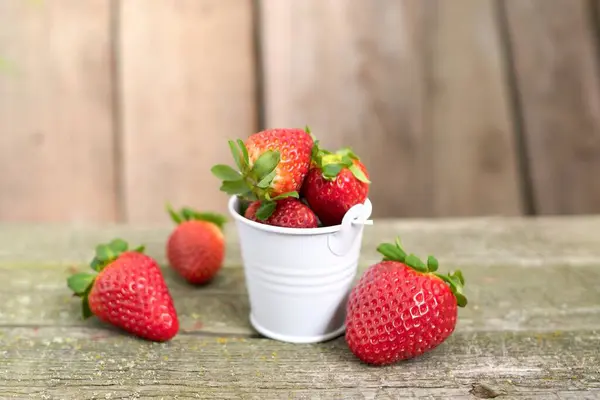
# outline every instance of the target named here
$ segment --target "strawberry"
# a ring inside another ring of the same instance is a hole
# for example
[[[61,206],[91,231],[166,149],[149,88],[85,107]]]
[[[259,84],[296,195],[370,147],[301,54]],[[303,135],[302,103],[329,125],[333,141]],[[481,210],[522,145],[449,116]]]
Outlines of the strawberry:
[[[369,267],[352,290],[347,303],[346,330],[345,338],[351,352],[364,362],[376,365],[390,364],[418,356],[437,347],[453,333],[457,320],[457,306],[464,307],[468,302],[463,293],[464,279],[460,271],[444,275],[437,273],[438,261],[430,255],[426,264],[413,254],[407,255],[397,238],[395,244],[383,243],[376,249],[385,256],[382,261]]]
[[[78,273],[69,277],[67,281],[68,287],[73,290],[75,295],[82,298],[83,318],[86,319],[94,315],[100,320],[115,326],[138,337],[153,341],[168,341],[176,335],[179,329],[179,322],[175,307],[159,266],[154,259],[143,253],[144,247],[142,246],[134,250],[128,250],[128,244],[119,238],[108,243],[97,246],[95,256],[90,265],[97,273]]]
[[[319,147],[316,141],[311,158],[311,168],[302,186],[301,194],[317,215],[324,226],[339,225],[347,211],[356,204],[364,203],[368,195],[370,182],[367,169],[357,156],[349,149],[343,149],[333,154]]]
[[[311,209],[299,200],[292,198],[286,198],[272,203],[275,210],[266,210],[271,213],[267,219],[260,219],[256,216],[262,211],[260,201],[255,201],[249,205],[244,214],[245,217],[253,221],[276,226],[294,228],[314,228],[318,227],[318,221],[317,217]]]
[[[225,253],[225,244],[222,229],[227,220],[225,216],[213,213],[200,213],[188,208],[182,208],[178,214],[168,204],[167,209],[172,219],[177,225],[167,240],[166,253],[170,266],[191,284],[204,284],[213,279],[222,267]]]
[[[220,164],[213,166],[211,170],[214,175],[223,181],[220,190],[230,195],[237,195],[241,198],[252,201],[260,200],[263,211],[258,214],[268,216],[266,210],[274,210],[273,201],[289,197],[298,198],[300,189],[310,166],[313,143],[313,138],[309,129],[285,128],[287,129],[269,129],[253,134],[247,138],[245,142],[239,139],[235,142],[229,140],[229,145],[238,170],[226,165]]]

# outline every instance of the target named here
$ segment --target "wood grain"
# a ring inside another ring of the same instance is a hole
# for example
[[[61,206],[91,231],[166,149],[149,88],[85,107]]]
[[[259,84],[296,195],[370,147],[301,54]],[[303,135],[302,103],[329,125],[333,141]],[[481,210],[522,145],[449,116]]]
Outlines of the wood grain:
[[[600,211],[600,180],[596,178],[600,173],[600,93],[599,68],[595,30],[588,6],[592,2],[564,0],[506,0],[506,11],[512,47],[514,51],[514,62],[523,117],[524,129],[531,168],[535,206],[538,214],[561,214],[594,213]]]
[[[333,149],[343,146],[353,147],[369,169],[373,181],[370,197],[374,205],[374,216],[431,215],[432,203],[431,153],[428,149],[428,137],[423,131],[424,72],[426,68],[424,38],[426,15],[420,1],[381,1],[361,3],[341,0],[308,0],[300,2],[289,0],[261,0],[261,35],[265,106],[265,124],[270,127],[309,125],[325,146]]]
[[[540,268],[527,268],[507,264],[490,267],[470,266],[459,266],[467,279],[466,291],[470,304],[459,312],[458,330],[462,332],[509,331],[568,331],[586,329],[600,329],[600,292],[594,289],[600,285],[600,269],[597,265],[576,267],[562,266],[545,267],[542,274]],[[19,268],[0,267],[0,281],[12,283],[0,293],[0,326],[42,327],[63,326],[96,328],[107,327],[95,319],[81,321],[80,300],[73,298],[66,284],[67,277],[76,270],[87,271],[82,267],[23,265]],[[249,308],[243,270],[239,267],[230,266],[221,271],[217,279],[208,286],[196,287],[187,284],[168,268],[163,269],[181,321],[182,333],[196,333],[253,337],[258,336],[248,322]],[[365,267],[360,267],[357,279],[364,271]],[[552,293],[561,293],[553,297]]]
[[[519,182],[520,170],[517,161],[517,153],[509,100],[508,86],[494,4],[495,0],[466,0],[450,1],[440,0],[436,2],[436,23],[429,25],[431,49],[428,82],[428,97],[426,109],[426,130],[431,133],[434,174],[434,216],[459,216],[495,214],[518,215],[523,212]]]
[[[363,241],[359,277],[365,267],[381,259],[375,251],[376,245],[398,233],[407,248],[422,256],[433,253],[440,261],[441,269],[462,269],[467,279],[466,291],[472,305],[461,311],[459,329],[467,331],[515,330],[600,329],[600,292],[594,289],[600,284],[600,217],[585,216],[576,218],[547,217],[534,219],[504,218],[456,219],[433,221],[376,220]],[[213,283],[203,287],[195,287],[187,284],[165,265],[164,243],[170,229],[145,228],[128,225],[99,228],[15,225],[2,224],[0,228],[0,281],[11,283],[0,292],[0,326],[99,326],[80,321],[77,302],[71,297],[66,285],[68,275],[85,267],[91,258],[96,244],[117,236],[125,238],[133,244],[147,243],[147,252],[165,266],[165,275],[181,316],[184,330],[227,334],[253,335],[248,323],[248,306],[237,236],[234,229],[226,229],[227,253],[225,267]]]
[[[376,246],[383,242],[392,242],[396,236],[401,238],[406,248],[421,256],[434,253],[443,266],[473,266],[478,267],[511,265],[533,268],[552,266],[582,266],[597,265],[600,258],[600,215],[584,215],[570,217],[550,216],[525,219],[517,217],[509,218],[458,218],[429,220],[375,219],[374,226],[366,227],[359,261],[361,265],[368,265],[381,259],[381,254],[376,252]],[[79,265],[90,262],[95,245],[120,236],[134,245],[145,244],[148,253],[161,263],[165,263],[165,243],[173,227],[169,224],[159,227],[152,225],[126,225],[80,226],[25,224],[0,224],[0,266],[16,269],[33,264],[50,267]],[[233,225],[226,227],[226,266],[240,266],[240,258],[237,231]]]
[[[492,1],[460,0],[451,3],[431,0],[380,1],[361,4],[340,0],[321,1],[261,0],[261,17],[266,125],[271,126],[310,126],[326,146],[335,148],[347,145],[353,147],[369,167],[373,182],[371,195],[375,216],[403,217],[493,214],[520,214],[521,206],[514,142],[502,61]]]
[[[437,349],[415,360],[383,368],[370,367],[360,363],[349,351],[342,337],[326,343],[311,345],[288,344],[262,339],[183,335],[166,344],[153,344],[118,335],[99,336],[95,331],[43,329],[35,332],[16,329],[1,329],[0,354],[4,359],[0,372],[0,394],[3,398],[72,399],[239,399],[398,399],[421,397],[440,399],[475,399],[471,394],[474,388],[486,388],[509,399],[594,399],[600,396],[599,354],[597,350],[599,334],[593,331],[540,333],[524,332],[457,333]]]
[[[362,364],[349,351],[343,337],[323,343],[308,345],[288,344],[262,338],[249,326],[247,297],[234,229],[227,229],[228,256],[226,266],[212,283],[198,288],[184,283],[170,268],[163,269],[181,319],[182,330],[171,342],[159,344],[139,340],[95,320],[80,321],[76,298],[71,297],[65,284],[66,277],[89,259],[92,244],[118,233],[133,243],[149,242],[148,252],[164,263],[162,244],[169,229],[116,224],[105,228],[0,224],[0,281],[5,283],[0,294],[0,398],[66,399],[197,398],[226,399],[398,399],[420,397],[439,399],[507,398],[516,399],[600,399],[600,356],[597,350],[600,339],[600,267],[600,217],[490,218],[425,221],[379,220],[366,237],[359,277],[367,263],[376,257],[371,246],[392,232],[406,234],[403,242],[418,254],[436,252],[442,268],[459,267],[464,270],[470,304],[460,312],[456,332],[438,348],[414,360],[379,369]]]
[[[115,184],[111,69],[110,2],[102,0],[81,1],[75,0],[37,2],[17,0],[0,1],[0,55],[5,61],[5,68],[0,69],[0,221],[37,221],[88,222],[110,221],[116,218]]]
[[[252,32],[253,27],[251,0],[185,0],[174,2],[167,0],[148,2],[141,0],[123,0],[121,4],[120,78],[123,125],[121,134],[123,146],[125,214],[128,221],[155,222],[168,219],[163,206],[168,199],[177,207],[184,205],[225,212],[227,196],[218,191],[220,183],[209,171],[213,164],[232,162],[227,143],[228,138],[245,137],[256,130],[255,89]]]

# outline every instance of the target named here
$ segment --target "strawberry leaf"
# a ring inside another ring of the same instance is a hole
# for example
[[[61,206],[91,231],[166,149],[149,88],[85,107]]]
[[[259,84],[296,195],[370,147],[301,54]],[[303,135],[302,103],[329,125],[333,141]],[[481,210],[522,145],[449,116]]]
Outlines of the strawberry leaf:
[[[280,155],[279,151],[268,150],[263,153],[260,156],[255,162],[252,169],[252,173],[254,173],[259,180],[261,180],[273,172],[276,168],[279,163],[280,159]]]
[[[118,238],[112,240],[109,244],[110,249],[114,252],[118,254],[119,254],[128,250],[128,243],[122,239]]]
[[[67,286],[73,291],[75,295],[80,296],[80,297],[84,295],[88,289],[93,283],[96,277],[96,274],[84,273],[78,273],[68,277],[67,282]]]
[[[344,165],[340,163],[335,163],[337,164],[328,164],[323,167],[322,170],[323,177],[327,179],[334,179],[340,172],[344,167]]]
[[[468,301],[465,295],[461,292],[460,293],[456,291],[455,290],[454,294],[457,300],[457,305],[460,307],[465,307],[468,303]]]
[[[103,263],[104,262],[100,261],[97,257],[94,257],[90,263],[90,267],[95,271],[99,271],[102,269]]]
[[[337,154],[343,157],[345,156],[348,157],[353,160],[359,160],[358,156],[349,148],[347,147],[336,151],[336,155]]]
[[[89,318],[93,316],[93,314],[91,310],[89,304],[88,297],[86,294],[82,299],[82,317],[84,320]]]
[[[242,152],[243,162],[244,160],[245,165],[249,165],[249,157],[247,149],[244,142],[240,139],[237,139],[237,143]]]
[[[434,275],[446,282],[455,296],[457,303],[458,307],[465,307],[468,302],[466,297],[463,292],[464,278],[461,283],[460,277],[462,277],[462,271],[454,271],[446,275],[434,273]]]
[[[247,183],[241,179],[237,181],[224,181],[221,186],[220,190],[230,195],[240,195],[247,192],[251,190]]]
[[[276,209],[277,203],[273,201],[262,201],[261,204],[256,212],[256,218],[260,220],[265,220],[269,218],[273,213]]]
[[[229,140],[228,142],[230,149],[231,152],[235,162],[238,167],[239,170],[242,170],[242,161],[240,157],[240,151],[232,140]]]
[[[96,247],[96,257],[100,262],[104,262],[110,260],[113,256],[114,258],[115,254],[110,247],[106,244],[101,244]]]
[[[463,291],[465,281],[462,272],[459,270],[451,272],[446,275],[437,272],[439,265],[438,260],[433,255],[428,256],[426,265],[419,257],[411,253],[407,255],[401,244],[400,239],[397,237],[394,244],[388,243],[382,243],[377,247],[377,251],[383,255],[383,261],[395,261],[404,263],[407,266],[417,271],[422,273],[434,275],[447,283],[455,297],[459,307],[465,307],[467,304],[467,299]]]
[[[241,180],[242,178],[241,174],[228,165],[219,164],[211,167],[211,172],[218,178],[224,181],[234,181]]]
[[[253,192],[251,191],[249,191],[247,192],[237,196],[241,200],[250,201],[254,201],[258,200],[258,196]]]
[[[124,252],[128,251],[129,246],[127,242],[121,239],[117,238],[106,244],[100,244],[96,247],[95,251],[95,255],[90,264],[92,269],[98,272],[115,260]],[[133,251],[143,252],[143,246],[141,250],[137,249]]]
[[[174,221],[179,224],[185,221],[191,221],[193,220],[210,222],[215,224],[222,230],[224,226],[228,219],[223,215],[218,213],[208,212],[199,212],[189,207],[183,207],[179,212],[175,212],[169,205],[167,207]]]
[[[318,162],[319,152],[319,141],[317,140],[315,140],[311,151],[311,160],[317,163],[318,164],[320,164],[319,160]]]
[[[89,306],[88,296],[93,286],[96,276],[95,274],[83,273],[78,273],[70,276],[67,280],[67,284],[69,288],[73,291],[75,296],[81,297],[82,305],[82,316],[84,320],[92,316],[93,314]]]
[[[258,182],[257,186],[262,189],[265,189],[270,187],[276,174],[277,170],[273,169],[270,173],[265,176]]]
[[[193,215],[194,211],[189,208],[184,208],[186,207],[182,208],[180,215],[181,214],[184,220],[185,221],[189,221],[193,219]]]
[[[377,247],[377,251],[384,255],[386,261],[393,261],[404,262],[406,254],[401,248],[393,244],[387,243],[382,243]]]
[[[186,220],[193,220],[210,222],[216,225],[222,230],[228,219],[223,215],[218,213],[206,212],[199,212],[189,208],[183,208],[182,213],[187,217]]]
[[[284,199],[289,197],[298,198],[299,198],[299,193],[295,191],[291,191],[293,192],[288,192],[280,194],[272,199],[273,200],[279,200]]]
[[[420,272],[428,272],[427,266],[415,255],[413,254],[409,254],[405,259],[405,264]]]
[[[433,256],[428,256],[427,265],[428,269],[433,272],[437,271],[438,267],[438,263],[437,259]]]
[[[359,166],[353,163],[352,165],[348,167],[349,169],[356,178],[360,181],[366,183],[371,183],[371,182],[366,176],[362,170]]]
[[[144,253],[145,249],[145,245],[141,245],[136,248],[132,250],[135,252],[142,253]]]
[[[349,168],[349,167],[353,165],[353,163],[352,158],[351,158],[347,155],[343,155],[341,159],[341,162],[344,166]]]
[[[459,270],[452,272],[449,273],[449,277],[453,279],[457,279],[460,284],[463,285],[465,284],[464,278],[462,272]]]
[[[169,203],[167,203],[165,207],[166,207],[167,211],[169,214],[171,218],[176,224],[181,224],[179,223],[183,222],[182,216],[175,212]]]

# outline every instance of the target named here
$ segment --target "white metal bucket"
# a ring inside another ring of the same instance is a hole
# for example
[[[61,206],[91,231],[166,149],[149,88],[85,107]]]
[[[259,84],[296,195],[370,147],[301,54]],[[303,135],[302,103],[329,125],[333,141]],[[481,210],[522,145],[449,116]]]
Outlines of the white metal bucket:
[[[285,228],[258,223],[247,219],[238,213],[238,198],[232,195],[228,205],[229,212],[235,220],[238,232],[250,305],[250,321],[253,327],[264,336],[277,340],[295,343],[313,343],[329,340],[342,334],[345,330],[346,302],[357,272],[357,266],[361,248],[364,225],[371,224],[372,205],[369,199],[353,207],[347,212],[341,225],[327,227],[303,229]]]

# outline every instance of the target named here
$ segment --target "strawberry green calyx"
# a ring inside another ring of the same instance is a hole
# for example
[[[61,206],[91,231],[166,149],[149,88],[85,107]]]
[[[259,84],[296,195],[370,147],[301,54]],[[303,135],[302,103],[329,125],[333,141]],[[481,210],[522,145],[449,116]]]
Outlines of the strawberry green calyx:
[[[382,243],[377,247],[377,251],[381,253],[384,261],[395,261],[400,262],[417,271],[426,274],[431,274],[441,279],[448,284],[457,301],[458,307],[465,307],[467,304],[467,300],[463,290],[465,282],[462,272],[459,270],[453,271],[445,275],[437,272],[439,265],[438,260],[433,256],[428,256],[427,263],[423,262],[420,258],[413,254],[407,254],[402,246],[399,238],[396,238],[395,243]]]
[[[181,208],[178,212],[173,209],[169,203],[166,204],[166,209],[169,214],[171,218],[176,224],[180,224],[186,221],[193,221],[191,220],[211,222],[219,227],[219,229],[223,230],[225,225],[228,221],[227,217],[223,215],[218,213],[208,212],[199,212],[193,209],[186,207]]]
[[[230,195],[235,195],[242,200],[253,201],[261,200],[261,205],[264,205],[264,210],[260,215],[265,217],[260,219],[265,219],[269,217],[275,209],[272,203],[277,200],[289,197],[299,198],[299,194],[296,191],[279,194],[278,196],[271,198],[272,191],[271,186],[276,175],[276,169],[280,161],[280,151],[268,150],[262,153],[251,166],[247,149],[242,140],[238,139],[236,141],[228,140],[229,146],[238,170],[227,165],[221,164],[216,165],[211,168],[211,173],[223,181],[220,190]],[[271,213],[267,212],[271,209]]]
[[[97,273],[76,273],[67,278],[67,286],[73,291],[75,296],[82,298],[82,314],[84,320],[92,316],[88,301],[88,295],[92,288],[98,273],[102,271],[105,267],[115,260],[123,253],[129,251],[129,246],[127,242],[121,239],[117,238],[108,243],[96,245],[95,254],[89,266]],[[143,246],[139,246],[131,251],[143,253],[146,248]]]
[[[371,183],[365,174],[354,162],[360,160],[358,156],[349,148],[343,148],[333,153],[319,146],[319,142],[317,139],[314,143],[312,151],[311,160],[313,164],[321,169],[323,177],[327,180],[333,181],[344,168],[348,168],[359,181],[366,183]]]

